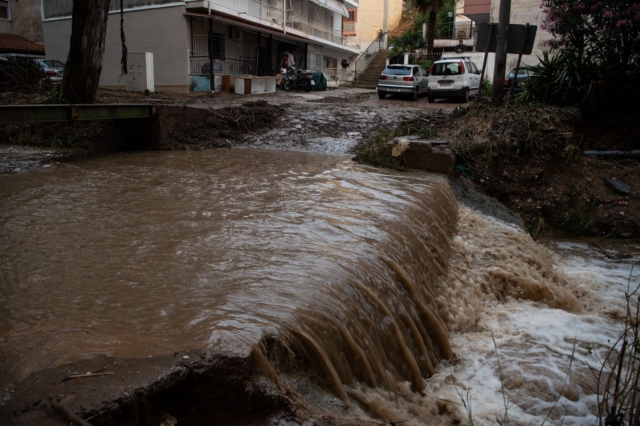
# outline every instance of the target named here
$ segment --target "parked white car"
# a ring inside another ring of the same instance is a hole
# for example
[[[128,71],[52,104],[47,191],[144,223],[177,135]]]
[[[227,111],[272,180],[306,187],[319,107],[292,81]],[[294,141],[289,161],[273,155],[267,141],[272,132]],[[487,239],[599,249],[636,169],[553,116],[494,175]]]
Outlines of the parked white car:
[[[450,57],[436,61],[432,64],[429,75],[428,92],[428,100],[431,104],[438,98],[457,98],[467,103],[471,95],[477,96],[481,83],[481,72],[471,60],[467,57]]]

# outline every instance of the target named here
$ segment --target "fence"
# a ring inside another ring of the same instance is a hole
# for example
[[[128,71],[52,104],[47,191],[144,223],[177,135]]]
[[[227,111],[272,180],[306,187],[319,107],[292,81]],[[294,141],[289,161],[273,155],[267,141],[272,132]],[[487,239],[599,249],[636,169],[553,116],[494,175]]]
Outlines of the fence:
[[[336,68],[327,68],[324,70],[324,74],[327,79],[338,79],[338,69]]]
[[[469,39],[473,38],[473,21],[468,22],[448,23],[436,23],[436,34],[435,39],[447,39],[451,40],[464,39]]]
[[[213,70],[214,74],[237,74],[258,75],[258,66],[257,61],[253,60],[231,59],[215,59],[213,65]],[[190,60],[190,65],[189,74],[200,74],[209,75],[209,59],[206,57],[192,57]]]

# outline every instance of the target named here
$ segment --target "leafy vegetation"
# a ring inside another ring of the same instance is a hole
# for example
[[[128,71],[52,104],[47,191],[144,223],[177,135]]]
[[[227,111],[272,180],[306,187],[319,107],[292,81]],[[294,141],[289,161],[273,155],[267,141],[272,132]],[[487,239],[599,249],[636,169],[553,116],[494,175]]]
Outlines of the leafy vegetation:
[[[401,163],[400,158],[394,158],[389,154],[388,142],[397,136],[396,132],[389,130],[383,130],[376,138],[373,144],[366,146],[357,153],[356,160],[361,163],[367,164],[380,167],[398,170],[406,170]]]
[[[389,41],[391,48],[390,56],[394,56],[415,51],[428,46],[428,40],[436,39],[436,27],[441,32],[447,34],[452,33],[454,26],[454,19],[448,15],[455,13],[453,1],[445,0],[443,7],[436,12],[435,16],[431,15],[430,11],[419,9],[423,12],[414,17],[412,26],[400,36],[391,37]],[[428,33],[426,40],[422,36],[422,26],[425,21],[430,26],[433,19],[433,34]],[[427,69],[431,66],[429,61]],[[431,50],[433,46],[431,42]]]
[[[539,64],[533,68],[537,76],[525,82],[521,99],[527,102],[538,101],[556,105],[579,106],[583,114],[592,115],[604,113],[608,115],[638,113],[640,107],[635,100],[640,94],[640,5],[632,0],[545,0],[541,3],[547,18],[540,29],[549,31],[554,37],[549,43],[552,52],[544,52]]]

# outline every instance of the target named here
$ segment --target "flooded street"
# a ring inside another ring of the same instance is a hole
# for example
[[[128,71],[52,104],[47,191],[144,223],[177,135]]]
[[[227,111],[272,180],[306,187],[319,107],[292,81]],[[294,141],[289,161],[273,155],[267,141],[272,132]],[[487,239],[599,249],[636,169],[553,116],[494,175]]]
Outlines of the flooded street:
[[[251,374],[269,378],[277,392],[315,416],[329,416],[334,424],[407,421],[407,425],[446,424],[466,418],[455,392],[471,391],[478,424],[491,424],[500,411],[501,383],[495,350],[503,357],[515,424],[538,424],[552,408],[557,395],[565,395],[550,421],[582,425],[595,419],[595,388],[584,367],[620,330],[612,314],[626,288],[630,264],[612,265],[585,247],[556,242],[538,245],[522,230],[457,203],[446,177],[419,172],[401,173],[356,165],[344,156],[234,148],[194,152],[127,152],[68,159],[45,167],[13,171],[0,176],[0,373],[3,404],[34,374],[101,355],[121,359],[154,359],[192,350],[251,357]],[[580,365],[573,367],[570,396],[562,388],[574,344]],[[76,403],[76,411],[101,409]]]

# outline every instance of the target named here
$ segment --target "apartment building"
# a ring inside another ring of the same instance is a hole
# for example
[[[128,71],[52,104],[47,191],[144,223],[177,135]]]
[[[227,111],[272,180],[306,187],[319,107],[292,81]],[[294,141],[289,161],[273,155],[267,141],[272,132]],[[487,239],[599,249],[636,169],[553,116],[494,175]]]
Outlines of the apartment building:
[[[214,57],[214,74],[276,75],[285,52],[292,54],[297,65],[302,68],[323,71],[331,78],[338,78],[342,64],[349,66],[359,54],[359,46],[342,33],[342,18],[349,16],[346,8],[357,9],[359,0],[199,0],[124,0],[124,28],[128,52],[151,52],[154,56],[155,88],[159,91],[186,92],[193,88],[193,76],[208,75],[209,51]],[[44,38],[48,59],[66,60],[71,32],[72,0],[42,0]],[[106,46],[100,83],[102,87],[123,88],[125,83],[120,70],[121,47],[120,36],[119,2],[111,2],[106,38]],[[214,34],[210,42],[209,31]]]
[[[44,51],[41,13],[40,0],[24,0],[16,1],[0,0],[0,54],[11,54],[26,55],[40,57],[44,56]]]

